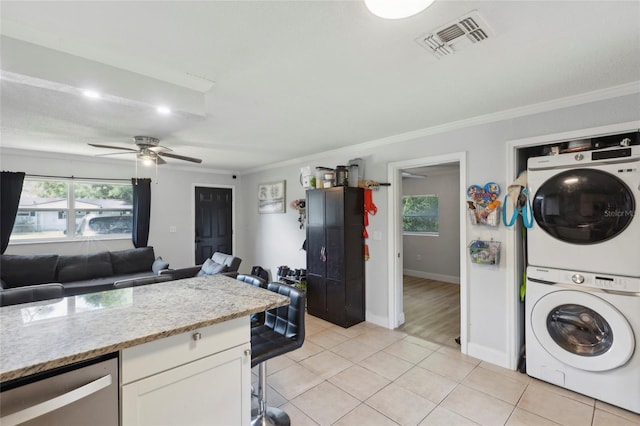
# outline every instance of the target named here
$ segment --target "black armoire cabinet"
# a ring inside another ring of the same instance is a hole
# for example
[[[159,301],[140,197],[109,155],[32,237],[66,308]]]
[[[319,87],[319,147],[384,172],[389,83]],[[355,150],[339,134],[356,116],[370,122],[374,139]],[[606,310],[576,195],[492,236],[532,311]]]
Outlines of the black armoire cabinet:
[[[307,224],[307,310],[310,314],[346,328],[363,321],[365,316],[364,240],[363,236],[364,222],[363,210],[364,204],[364,189],[352,187],[332,187],[334,188],[308,190],[306,194]]]

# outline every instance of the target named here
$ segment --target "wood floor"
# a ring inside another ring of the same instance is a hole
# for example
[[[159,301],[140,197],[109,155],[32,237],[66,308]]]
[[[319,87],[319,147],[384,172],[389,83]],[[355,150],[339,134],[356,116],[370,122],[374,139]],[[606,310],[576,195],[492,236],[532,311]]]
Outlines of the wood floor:
[[[404,275],[403,280],[403,296],[405,323],[398,329],[411,335],[425,339],[430,341],[459,349],[459,345],[454,341],[460,334],[460,286],[456,284]]]

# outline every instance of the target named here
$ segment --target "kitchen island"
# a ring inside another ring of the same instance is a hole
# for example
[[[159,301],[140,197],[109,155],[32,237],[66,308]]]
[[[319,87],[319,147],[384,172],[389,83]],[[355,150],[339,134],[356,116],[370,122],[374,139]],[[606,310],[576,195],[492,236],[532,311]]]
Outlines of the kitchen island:
[[[250,379],[250,332],[249,315],[288,304],[289,298],[238,281],[222,275],[213,275],[50,300],[0,308],[0,382],[7,383],[39,373],[82,362],[111,354],[118,354],[121,420],[122,424],[145,423],[141,415],[146,415],[135,399],[143,395],[161,396],[160,400],[143,401],[143,405],[151,402],[169,407],[176,404],[162,402],[163,392],[149,392],[150,388],[162,389],[184,380],[179,376],[183,370],[188,377],[198,377],[198,371],[216,372],[209,360],[215,358],[220,365],[241,364],[243,382]],[[215,375],[204,381],[192,383],[189,388],[195,390],[198,386],[209,386],[198,390],[200,399],[203,392],[212,394],[211,404],[216,405],[216,394],[225,393],[225,385],[234,385],[242,394],[242,410],[247,411],[251,383],[208,383]],[[190,395],[180,396],[175,393],[176,389],[171,389],[172,401],[190,400]],[[227,379],[238,378],[238,373],[222,375]],[[226,359],[224,354],[233,348],[233,357]],[[242,412],[242,424],[248,417],[248,412]],[[180,417],[185,425],[189,422],[187,417]],[[201,366],[205,361],[209,362],[209,366]]]

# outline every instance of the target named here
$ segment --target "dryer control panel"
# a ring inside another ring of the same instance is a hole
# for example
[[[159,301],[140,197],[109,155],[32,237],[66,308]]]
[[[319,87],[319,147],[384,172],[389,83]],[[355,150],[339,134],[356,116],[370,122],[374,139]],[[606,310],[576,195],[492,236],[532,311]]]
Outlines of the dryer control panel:
[[[527,278],[550,284],[569,284],[582,287],[587,287],[613,291],[623,292],[636,293],[640,296],[640,278],[598,274],[578,271],[572,271],[530,266],[527,269]]]

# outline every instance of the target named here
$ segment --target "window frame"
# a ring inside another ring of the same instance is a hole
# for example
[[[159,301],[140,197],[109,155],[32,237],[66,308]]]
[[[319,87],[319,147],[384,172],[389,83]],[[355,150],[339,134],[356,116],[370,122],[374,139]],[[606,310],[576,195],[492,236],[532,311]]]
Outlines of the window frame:
[[[40,182],[51,181],[65,183],[67,188],[67,205],[64,209],[63,207],[30,209],[19,207],[16,217],[21,213],[29,213],[30,216],[34,216],[33,212],[57,212],[59,216],[66,216],[66,231],[62,237],[55,237],[13,238],[13,232],[8,245],[13,245],[54,242],[72,242],[92,240],[131,240],[133,231],[129,234],[99,234],[83,236],[77,234],[77,227],[81,224],[76,222],[76,219],[78,211],[87,212],[80,216],[81,218],[96,211],[105,212],[120,212],[120,215],[133,215],[133,201],[129,208],[76,208],[75,184],[79,183],[92,184],[101,184],[127,186],[132,186],[132,183],[118,180],[100,179],[83,179],[58,177],[54,178],[34,177],[27,176],[24,181],[35,181]]]
[[[435,197],[438,203],[437,208],[437,231],[406,231],[404,228],[404,221],[405,215],[403,211],[401,212],[402,224],[403,222],[402,230],[402,234],[406,236],[412,236],[437,237],[440,235],[439,208],[439,198],[438,194],[430,194],[403,195],[400,206],[403,207],[405,198],[418,198]]]

